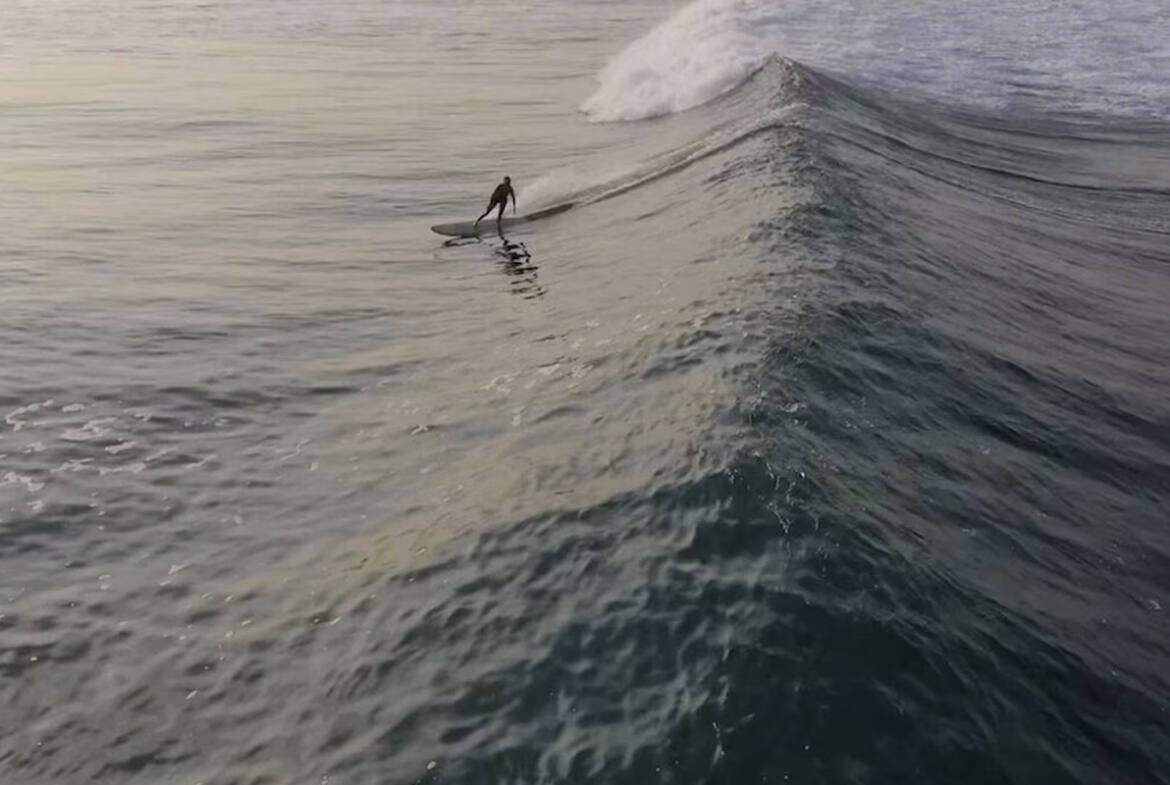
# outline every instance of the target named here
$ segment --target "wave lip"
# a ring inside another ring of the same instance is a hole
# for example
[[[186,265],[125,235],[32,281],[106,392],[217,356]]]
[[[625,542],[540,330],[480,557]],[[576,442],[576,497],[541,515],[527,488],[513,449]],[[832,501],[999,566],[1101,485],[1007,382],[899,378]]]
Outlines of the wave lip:
[[[989,3],[822,3],[811,0],[693,0],[623,49],[599,72],[597,89],[579,108],[595,121],[635,120],[681,111],[706,102],[738,84],[773,52],[898,93],[918,94],[943,104],[973,106],[983,111],[1038,114],[1069,119],[1090,115],[1162,122],[1169,120],[1170,88],[1164,76],[1170,56],[1161,3],[1150,0],[1121,0],[1117,3],[1079,5],[1075,12],[1046,0],[993,0]]]
[[[769,43],[772,26],[757,0],[699,0],[684,8],[635,41],[606,65],[599,75],[597,90],[579,107],[594,121],[624,121],[644,119],[677,112],[700,105],[740,84],[762,65],[772,51]]]

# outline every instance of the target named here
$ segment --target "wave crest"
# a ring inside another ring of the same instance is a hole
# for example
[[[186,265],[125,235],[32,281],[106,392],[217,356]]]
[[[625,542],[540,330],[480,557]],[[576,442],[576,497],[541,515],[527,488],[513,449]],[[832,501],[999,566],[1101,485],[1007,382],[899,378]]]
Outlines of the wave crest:
[[[681,111],[702,104],[740,84],[759,68],[772,52],[769,42],[775,25],[763,11],[759,0],[699,0],[687,6],[634,42],[607,64],[598,76],[599,87],[580,107],[593,121],[622,121],[643,119]]]

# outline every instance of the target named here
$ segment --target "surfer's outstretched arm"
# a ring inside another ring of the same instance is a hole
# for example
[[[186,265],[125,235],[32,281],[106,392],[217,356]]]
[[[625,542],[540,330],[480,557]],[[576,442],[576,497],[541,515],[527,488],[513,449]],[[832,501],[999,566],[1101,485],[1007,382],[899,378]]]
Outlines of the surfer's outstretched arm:
[[[512,203],[513,210],[514,216],[517,208],[516,205],[516,199],[514,191],[510,189],[510,195]]]

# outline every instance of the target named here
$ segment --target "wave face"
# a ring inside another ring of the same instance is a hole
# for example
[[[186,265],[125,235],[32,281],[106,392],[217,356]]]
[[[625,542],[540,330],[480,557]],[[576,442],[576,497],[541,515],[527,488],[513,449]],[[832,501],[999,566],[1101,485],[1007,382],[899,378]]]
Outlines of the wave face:
[[[664,468],[638,490],[531,518],[492,533],[468,558],[444,566],[443,643],[464,660],[483,656],[482,675],[427,713],[455,738],[488,722],[499,731],[447,749],[448,774],[463,781],[588,782],[1163,783],[1170,768],[1167,596],[1170,591],[1170,435],[1166,391],[1170,384],[1170,137],[1165,128],[1113,129],[1044,121],[1007,121],[926,103],[899,103],[790,61],[773,58],[737,91],[677,120],[709,146],[590,191],[610,195],[588,207],[592,224],[620,214],[644,236],[690,235],[700,248],[737,213],[757,216],[718,256],[748,263],[756,272],[739,284],[749,295],[734,321],[712,319],[687,355],[697,368],[739,354],[723,371],[739,391],[718,414],[722,430],[681,473]],[[687,211],[671,194],[709,194],[714,215]],[[419,593],[438,579],[422,573],[401,580]],[[504,609],[491,598],[505,590],[526,600]],[[504,628],[511,648],[491,647]]]
[[[763,229],[755,239],[781,258],[794,253],[819,260],[826,271],[791,326],[777,331],[746,417],[758,430],[762,458],[742,468],[749,509],[702,532],[729,561],[773,557],[739,610],[750,638],[730,653],[721,720],[751,717],[724,738],[718,781],[790,778],[799,782],[1163,782],[1170,771],[1165,609],[1170,559],[1165,523],[1170,501],[1170,423],[1165,392],[1170,381],[1170,135],[1164,127],[1136,129],[1005,120],[872,96],[792,63],[768,66],[790,71],[806,113],[793,130],[807,156],[798,168],[817,199],[806,220]],[[772,743],[775,751],[765,766],[742,750]]]
[[[694,0],[615,56],[598,75],[598,88],[580,107],[594,121],[637,120],[691,108],[733,88],[775,53],[891,89],[924,94],[947,103],[1016,110],[1025,107],[1170,119],[1170,27],[1164,6],[1150,0],[1129,0],[1083,7],[1045,0],[994,0],[978,4],[898,1],[883,3],[850,0],[828,3],[815,0]]]

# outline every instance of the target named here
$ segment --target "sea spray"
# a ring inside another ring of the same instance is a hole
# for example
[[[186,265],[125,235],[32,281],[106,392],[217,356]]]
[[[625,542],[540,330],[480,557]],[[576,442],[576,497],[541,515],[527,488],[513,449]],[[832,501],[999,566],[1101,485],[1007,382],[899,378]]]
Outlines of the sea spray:
[[[766,12],[765,4],[757,0],[696,0],[633,43],[607,64],[598,77],[599,87],[580,107],[594,121],[638,120],[684,110],[704,103],[741,83],[756,70],[774,49],[771,45],[775,23]]]

